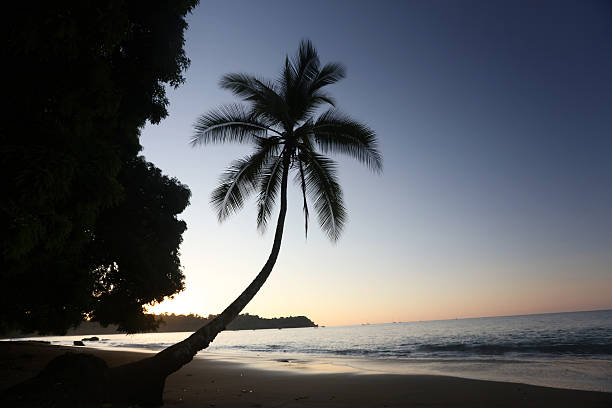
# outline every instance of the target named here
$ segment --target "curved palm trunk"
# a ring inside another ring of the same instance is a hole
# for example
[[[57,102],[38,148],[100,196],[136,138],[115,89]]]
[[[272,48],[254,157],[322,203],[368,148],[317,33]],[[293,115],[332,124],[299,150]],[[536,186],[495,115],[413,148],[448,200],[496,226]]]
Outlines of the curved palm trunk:
[[[152,357],[121,366],[109,369],[107,379],[108,389],[112,394],[107,396],[108,400],[154,405],[161,405],[163,401],[162,396],[166,377],[191,361],[197,352],[207,347],[228,324],[238,316],[263,285],[270,274],[276,262],[280,249],[287,209],[287,193],[288,175],[290,155],[285,154],[281,185],[281,198],[280,209],[272,249],[267,261],[257,276],[243,292],[221,313],[186,339],[167,348]]]

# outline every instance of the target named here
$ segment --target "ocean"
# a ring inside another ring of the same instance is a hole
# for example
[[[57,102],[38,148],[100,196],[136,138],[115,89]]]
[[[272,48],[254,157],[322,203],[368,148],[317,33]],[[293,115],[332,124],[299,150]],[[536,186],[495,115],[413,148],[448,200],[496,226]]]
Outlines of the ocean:
[[[307,373],[336,372],[351,372],[357,374],[426,374],[449,375],[466,378],[512,382],[563,388],[612,392],[612,310],[416,322],[311,328],[234,331],[223,331],[208,349],[199,352],[197,357],[229,360],[262,368]],[[187,337],[190,332],[99,335],[100,342],[85,342],[88,347],[149,351],[159,350]],[[46,340],[59,345],[69,345],[85,336],[31,337],[32,340]]]

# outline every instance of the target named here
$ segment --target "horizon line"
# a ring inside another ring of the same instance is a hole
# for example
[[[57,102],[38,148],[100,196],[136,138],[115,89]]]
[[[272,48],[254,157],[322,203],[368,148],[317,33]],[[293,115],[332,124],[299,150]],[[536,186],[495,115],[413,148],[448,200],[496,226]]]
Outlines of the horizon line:
[[[471,317],[451,318],[442,319],[420,320],[396,321],[389,322],[371,323],[367,322],[363,323],[338,325],[327,325],[322,327],[342,327],[366,325],[396,324],[403,323],[419,323],[443,321],[460,320],[480,319],[489,318],[514,317],[543,315],[575,313],[594,312],[612,311],[612,308],[608,308],[604,309],[591,309],[587,310],[565,311],[552,312],[532,313],[520,314],[502,315],[480,316]]]

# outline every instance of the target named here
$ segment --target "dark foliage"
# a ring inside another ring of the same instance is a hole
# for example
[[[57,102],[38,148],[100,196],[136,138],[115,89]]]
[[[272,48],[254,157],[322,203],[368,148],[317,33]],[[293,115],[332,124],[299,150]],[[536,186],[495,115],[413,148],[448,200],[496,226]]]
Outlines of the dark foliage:
[[[92,257],[95,302],[91,317],[102,324],[118,323],[120,331],[131,332],[155,328],[157,324],[153,315],[142,313],[142,305],[155,301],[160,303],[165,296],[169,296],[183,289],[183,275],[180,268],[178,248],[182,240],[182,234],[186,229],[185,222],[177,219],[175,215],[181,213],[189,203],[190,191],[176,180],[164,176],[158,168],[139,157],[132,160],[124,166],[118,178],[125,190],[125,196],[119,206],[109,208],[99,215],[95,228],[95,235],[88,252]]]
[[[315,323],[306,316],[297,316],[273,318],[266,318],[248,314],[240,314],[233,322],[228,325],[227,330],[243,330],[266,329],[313,327],[318,327]],[[159,324],[155,332],[192,332],[198,329],[207,323],[216,316],[212,315],[205,317],[193,314],[184,315],[180,314],[163,314],[159,315],[151,315]],[[84,321],[78,327],[69,329],[66,334],[72,336],[100,335],[109,334],[116,334],[119,328],[116,324],[111,324],[105,327],[96,322],[88,321]],[[8,333],[9,337],[19,337],[23,334],[18,332]],[[91,341],[87,338],[83,338],[82,341]]]
[[[0,331],[13,328],[29,331],[61,333],[88,315],[104,323],[116,322],[125,330],[132,331],[154,326],[154,321],[143,316],[142,305],[182,289],[182,276],[176,252],[186,225],[175,218],[188,204],[189,190],[175,180],[162,176],[160,170],[138,157],[140,130],[147,120],[155,124],[167,115],[165,85],[178,86],[183,82],[182,73],[190,63],[183,50],[186,14],[197,4],[197,0],[137,1],[74,1],[24,3],[5,10],[3,26],[4,100],[9,102],[0,125],[0,160],[2,167],[0,213],[0,286],[3,290],[0,302]]]
[[[317,325],[305,316],[297,316],[274,318],[262,318],[256,315],[243,314],[239,316],[228,325],[228,330],[244,330],[267,329],[295,328],[310,327],[316,327]]]
[[[305,316],[297,316],[274,318],[266,318],[255,315],[251,315],[247,313],[238,316],[227,326],[226,330],[245,330],[268,329],[291,328],[316,327],[317,325]],[[196,330],[217,316],[211,314],[207,318],[197,315],[185,315],[165,314],[156,316],[160,319],[159,332],[171,332],[192,331]]]

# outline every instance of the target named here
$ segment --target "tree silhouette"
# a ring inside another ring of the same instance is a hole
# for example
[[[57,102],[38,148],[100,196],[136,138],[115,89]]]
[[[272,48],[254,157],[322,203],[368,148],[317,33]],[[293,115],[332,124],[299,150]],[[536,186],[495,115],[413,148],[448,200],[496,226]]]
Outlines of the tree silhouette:
[[[211,201],[221,221],[241,208],[249,196],[256,193],[258,210],[257,223],[259,228],[265,228],[269,222],[275,201],[281,201],[271,253],[260,272],[250,284],[223,312],[212,319],[186,339],[167,348],[152,357],[121,366],[107,369],[103,388],[96,383],[89,396],[101,400],[156,405],[163,404],[162,396],[166,377],[190,362],[198,351],[207,347],[239,314],[263,285],[271,272],[279,254],[287,208],[287,192],[289,173],[293,172],[303,195],[303,207],[306,233],[308,228],[309,208],[308,200],[312,201],[321,227],[332,241],[338,240],[346,220],[346,211],[336,173],[336,164],[321,153],[337,153],[349,155],[377,172],[382,171],[382,159],[378,151],[375,133],[365,125],[353,120],[333,108],[334,101],[324,90],[325,86],[335,83],[346,76],[342,65],[332,62],[321,67],[317,53],[310,41],[302,41],[294,59],[287,57],[279,81],[270,81],[243,74],[228,74],[221,79],[221,87],[230,90],[243,99],[248,105],[226,105],[203,115],[196,121],[193,146],[229,142],[255,144],[255,151],[250,155],[233,163],[223,175],[219,186],[213,191]],[[330,109],[317,116],[317,110],[325,105],[333,105]]]
[[[2,26],[4,69],[3,97],[7,101],[0,126],[0,158],[3,176],[0,180],[0,286],[5,289],[0,300],[0,332],[15,330],[31,332],[62,334],[88,317],[104,323],[115,323],[128,332],[154,328],[155,322],[143,313],[144,305],[174,294],[184,285],[177,253],[184,227],[175,217],[188,205],[189,190],[175,179],[162,176],[160,170],[138,158],[140,130],[146,122],[157,123],[167,116],[166,86],[180,86],[189,63],[183,47],[187,16],[196,5],[198,0],[147,1],[139,0],[97,1],[92,0],[68,0],[10,4]],[[136,206],[147,207],[148,211],[133,211]]]

